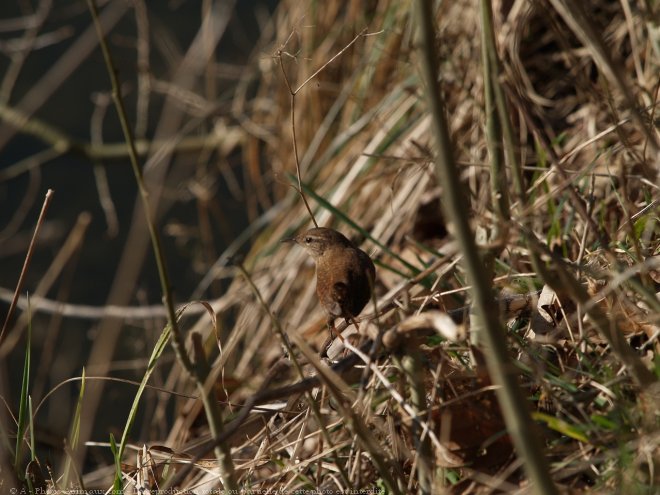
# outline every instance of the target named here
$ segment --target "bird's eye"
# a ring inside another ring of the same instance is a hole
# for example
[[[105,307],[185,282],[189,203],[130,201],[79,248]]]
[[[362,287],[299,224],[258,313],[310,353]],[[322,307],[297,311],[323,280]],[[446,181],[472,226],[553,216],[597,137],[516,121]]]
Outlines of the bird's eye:
[[[304,240],[306,244],[310,244],[312,241],[312,237],[308,236],[307,238],[306,236]]]

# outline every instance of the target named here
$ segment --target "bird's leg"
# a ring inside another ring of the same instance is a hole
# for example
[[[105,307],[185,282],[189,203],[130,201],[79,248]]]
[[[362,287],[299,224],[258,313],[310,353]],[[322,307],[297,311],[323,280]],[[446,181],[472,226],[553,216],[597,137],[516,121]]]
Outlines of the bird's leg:
[[[328,316],[327,324],[330,331],[330,335],[333,340],[335,337],[335,333],[338,338],[343,342],[344,342],[344,337],[338,332],[336,332],[334,317],[330,316],[329,318]]]
[[[360,331],[359,324],[355,318],[351,316],[352,317],[346,318],[346,321],[347,325],[353,324],[355,327],[358,334],[360,333]]]

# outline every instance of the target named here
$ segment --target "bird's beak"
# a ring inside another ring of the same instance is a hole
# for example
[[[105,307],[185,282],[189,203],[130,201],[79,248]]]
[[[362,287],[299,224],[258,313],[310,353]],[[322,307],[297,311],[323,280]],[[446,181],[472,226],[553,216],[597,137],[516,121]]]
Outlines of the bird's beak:
[[[295,237],[290,237],[292,238],[285,238],[280,241],[282,243],[295,243],[297,242]]]

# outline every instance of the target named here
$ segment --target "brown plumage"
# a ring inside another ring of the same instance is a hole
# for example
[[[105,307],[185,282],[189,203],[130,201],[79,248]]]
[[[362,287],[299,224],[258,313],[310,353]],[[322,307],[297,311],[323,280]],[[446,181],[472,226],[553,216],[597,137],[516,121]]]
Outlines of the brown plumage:
[[[354,318],[358,316],[370,299],[375,278],[375,267],[369,256],[338,231],[327,228],[314,228],[287,241],[295,242],[302,247],[315,259],[317,280],[316,290],[318,298],[328,315],[328,323],[332,333],[335,318],[343,318],[348,322],[354,322]]]

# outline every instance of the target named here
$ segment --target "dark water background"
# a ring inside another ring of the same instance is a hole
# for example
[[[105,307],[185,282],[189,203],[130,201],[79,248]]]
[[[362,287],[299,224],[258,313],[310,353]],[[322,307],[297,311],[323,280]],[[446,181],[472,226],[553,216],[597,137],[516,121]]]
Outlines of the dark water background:
[[[67,154],[43,165],[32,174],[25,174],[0,182],[0,287],[14,291],[45,192],[49,189],[56,191],[21,293],[32,292],[50,265],[81,213],[89,212],[91,220],[82,248],[76,257],[68,303],[100,306],[105,303],[125,244],[137,193],[133,172],[127,159],[105,161],[110,192],[118,215],[119,231],[109,236],[107,223],[100,204],[92,164],[83,157]],[[97,92],[108,94],[111,85],[98,47],[33,115],[80,141],[90,141],[90,120],[94,110],[93,95]],[[95,322],[67,318],[62,322],[52,356],[45,356],[44,346],[51,317],[38,315],[33,318],[32,378],[44,375],[41,396],[65,377],[78,376],[86,362],[95,334]],[[56,1],[42,32],[65,32],[64,40],[35,51],[28,57],[12,93],[9,106],[15,105],[91,23],[85,1]],[[216,62],[240,65],[246,64],[260,35],[256,12],[267,15],[274,11],[277,1],[239,0],[235,5],[229,25],[216,51]],[[184,54],[200,27],[201,1],[148,1],[147,5],[151,33],[164,32],[174,43],[173,49]],[[77,385],[60,389],[38,417],[37,426],[48,459],[55,460],[62,438],[67,436],[78,390]],[[130,88],[126,99],[129,115],[134,115],[136,78],[135,23],[133,12],[130,8],[108,37],[121,80]],[[165,253],[177,300],[181,302],[194,290],[205,272],[203,266],[192,269],[190,260],[196,241],[186,242],[163,234]],[[231,197],[224,183],[219,183],[213,200],[228,221],[223,227],[212,225],[216,253],[221,253],[230,239],[245,228],[247,221],[244,204]],[[112,404],[96,418],[95,439],[106,442],[109,430],[117,435],[124,423],[135,390],[110,386],[103,404]],[[24,336],[10,354],[0,361],[0,390],[16,415],[25,348]],[[24,31],[4,28],[3,22],[25,15],[24,7],[35,2],[3,1],[0,5],[0,43],[4,49],[0,56],[0,76],[9,68],[8,48]],[[0,153],[0,172],[16,162],[47,148],[39,139],[17,132]],[[160,304],[161,292],[153,256],[150,249],[139,277],[139,301],[134,297],[133,304]],[[115,360],[129,359],[150,354],[143,329],[128,325],[122,332],[122,342],[115,354]],[[161,234],[167,224],[195,225],[198,212],[195,200],[177,201],[160,222]],[[103,139],[108,143],[123,142],[123,135],[112,105],[104,118]],[[151,71],[157,79],[169,81],[171,70],[151,39]],[[234,80],[218,75],[219,115],[229,106]],[[150,108],[150,120],[146,137],[153,136],[164,99],[156,97]],[[27,196],[35,197],[19,223],[14,222]],[[228,159],[240,183],[240,155]],[[0,323],[4,321],[9,304],[0,300]],[[138,380],[140,376],[130,371],[112,374]],[[59,280],[46,296],[56,299]],[[50,360],[52,369],[39,369],[44,360]]]

